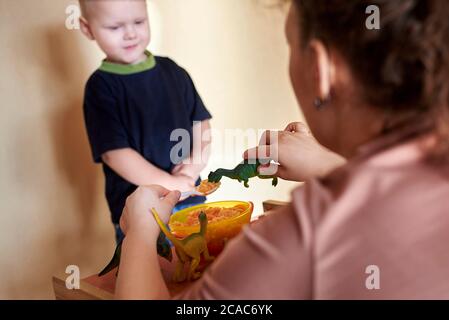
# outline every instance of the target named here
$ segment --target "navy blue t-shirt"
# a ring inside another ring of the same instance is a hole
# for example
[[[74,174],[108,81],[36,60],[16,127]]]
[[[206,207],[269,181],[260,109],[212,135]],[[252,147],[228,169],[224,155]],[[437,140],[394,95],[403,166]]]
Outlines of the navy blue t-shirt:
[[[170,135],[174,129],[181,128],[189,131],[192,147],[192,129],[193,121],[203,121],[212,117],[205,107],[188,73],[169,58],[153,56],[147,51],[148,60],[137,65],[122,66],[104,62],[100,68],[93,73],[86,84],[84,104],[84,114],[86,127],[94,161],[102,164],[102,154],[108,151],[123,148],[132,148],[159,169],[170,172],[175,165],[170,159],[170,150],[180,141],[170,141]],[[118,223],[127,197],[135,190],[136,186],[128,182],[103,163],[103,169],[105,176],[106,197],[111,213],[113,223]],[[201,203],[205,201],[205,197],[190,197],[179,204],[190,204]]]

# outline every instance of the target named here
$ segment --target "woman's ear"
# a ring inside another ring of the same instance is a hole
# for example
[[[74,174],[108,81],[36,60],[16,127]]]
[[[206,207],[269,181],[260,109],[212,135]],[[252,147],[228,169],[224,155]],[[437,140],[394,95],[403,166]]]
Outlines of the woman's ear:
[[[91,40],[95,40],[95,38],[91,31],[88,21],[83,17],[80,17],[79,19],[81,32],[89,39]]]
[[[325,100],[329,97],[331,90],[333,78],[333,63],[330,56],[329,52],[325,46],[321,41],[317,40],[312,40],[309,44],[309,49],[312,56],[312,61],[314,61],[314,71],[316,79],[318,83],[318,92],[316,92],[318,98]]]

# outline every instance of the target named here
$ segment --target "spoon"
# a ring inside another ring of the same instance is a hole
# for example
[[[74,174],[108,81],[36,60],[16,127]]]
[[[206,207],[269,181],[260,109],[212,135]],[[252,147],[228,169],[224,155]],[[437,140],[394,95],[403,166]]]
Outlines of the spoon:
[[[221,184],[220,182],[216,183],[214,183],[215,186],[205,192],[203,192],[199,191],[200,186],[204,184],[204,183],[208,183],[208,180],[203,180],[200,185],[199,185],[192,190],[183,192],[181,194],[180,199],[185,199],[192,196],[205,196],[210,194],[214,192],[219,188]]]

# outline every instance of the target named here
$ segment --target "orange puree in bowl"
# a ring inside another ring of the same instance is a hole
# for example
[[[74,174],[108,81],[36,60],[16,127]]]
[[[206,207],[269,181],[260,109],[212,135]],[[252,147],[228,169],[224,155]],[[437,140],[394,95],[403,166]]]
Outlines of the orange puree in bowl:
[[[175,213],[170,217],[169,226],[173,234],[178,238],[182,239],[193,233],[199,232],[200,228],[198,221],[198,216],[202,210],[206,214],[208,221],[206,235],[206,239],[209,251],[212,256],[217,256],[223,249],[228,240],[234,237],[241,231],[242,227],[250,222],[253,209],[253,204],[250,202],[232,200],[228,201],[223,201],[206,203],[187,208]]]
[[[207,213],[206,214],[209,224],[230,218],[236,216],[240,214],[247,209],[245,205],[238,205],[229,208],[219,207],[210,207],[203,209],[199,209],[190,213],[187,218],[185,222],[176,221],[172,222],[172,226],[192,226],[200,224],[199,223],[198,217],[201,212]]]

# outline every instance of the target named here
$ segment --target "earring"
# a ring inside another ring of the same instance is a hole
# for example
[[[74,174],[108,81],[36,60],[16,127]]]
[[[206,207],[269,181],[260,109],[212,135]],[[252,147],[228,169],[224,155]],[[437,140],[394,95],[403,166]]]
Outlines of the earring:
[[[323,102],[322,99],[317,97],[318,98],[315,98],[313,103],[315,108],[319,110],[323,106]]]
[[[319,97],[317,97],[315,98],[313,103],[316,109],[320,110],[321,109],[329,102],[330,98],[329,96],[323,99]]]

